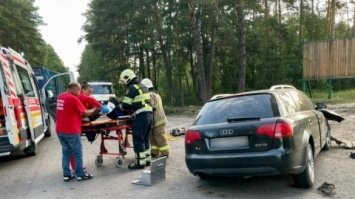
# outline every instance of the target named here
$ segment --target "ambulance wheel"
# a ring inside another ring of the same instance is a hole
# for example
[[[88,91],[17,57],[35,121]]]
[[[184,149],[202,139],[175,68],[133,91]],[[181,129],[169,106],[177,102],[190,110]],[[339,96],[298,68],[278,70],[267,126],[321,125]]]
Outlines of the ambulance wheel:
[[[36,145],[35,143],[31,141],[31,145],[26,148],[23,150],[26,156],[31,156],[36,155]]]
[[[121,158],[117,158],[116,165],[117,168],[120,168],[122,166],[123,162]]]
[[[47,137],[50,137],[51,135],[51,126],[50,117],[48,117],[47,122],[48,120],[47,124],[47,128],[48,127],[44,134],[46,138]]]
[[[96,167],[97,165],[99,167],[103,165],[103,160],[102,156],[97,156],[95,160]]]

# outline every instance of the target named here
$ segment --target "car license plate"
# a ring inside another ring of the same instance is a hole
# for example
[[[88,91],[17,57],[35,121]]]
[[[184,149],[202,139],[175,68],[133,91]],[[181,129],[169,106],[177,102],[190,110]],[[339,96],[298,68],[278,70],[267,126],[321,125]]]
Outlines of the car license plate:
[[[216,138],[212,138],[210,141],[210,148],[213,149],[234,149],[245,148],[249,147],[249,143],[248,136],[240,136],[236,137],[230,137]]]

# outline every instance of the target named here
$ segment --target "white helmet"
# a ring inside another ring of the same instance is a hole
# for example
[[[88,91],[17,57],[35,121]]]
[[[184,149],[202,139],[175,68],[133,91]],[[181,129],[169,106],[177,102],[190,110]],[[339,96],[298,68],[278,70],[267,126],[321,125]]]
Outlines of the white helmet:
[[[137,76],[135,74],[131,69],[125,69],[120,75],[119,83],[122,84],[126,85]]]
[[[152,88],[154,88],[152,81],[148,78],[143,78],[145,79],[141,80],[141,83],[146,87],[149,89]]]

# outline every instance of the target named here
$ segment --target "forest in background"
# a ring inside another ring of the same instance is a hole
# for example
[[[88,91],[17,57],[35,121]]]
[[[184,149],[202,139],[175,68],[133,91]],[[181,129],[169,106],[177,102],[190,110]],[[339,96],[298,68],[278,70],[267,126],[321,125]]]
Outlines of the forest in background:
[[[56,53],[52,46],[44,41],[38,29],[40,25],[45,25],[41,16],[39,16],[37,12],[38,8],[34,7],[34,0],[0,0],[0,46],[7,48],[8,46],[20,53],[23,53],[25,58],[30,63],[32,67],[42,66],[58,72],[63,72],[68,70],[64,66],[62,61]]]
[[[119,72],[127,68],[133,69],[141,78],[148,77],[152,79],[167,104],[174,105],[185,105],[202,103],[215,94],[222,93],[230,93],[267,88],[276,84],[291,84],[301,89],[302,75],[302,47],[305,42],[353,37],[354,33],[353,17],[355,13],[352,2],[344,0],[164,0],[92,0],[88,10],[85,14],[87,19],[84,29],[87,33],[84,37],[88,42],[79,66],[80,79],[85,80],[105,80],[112,81],[119,93],[123,93],[122,86],[118,85]],[[355,81],[352,79],[332,80],[334,89],[344,89],[352,86]],[[326,79],[312,83],[318,86],[326,86]]]

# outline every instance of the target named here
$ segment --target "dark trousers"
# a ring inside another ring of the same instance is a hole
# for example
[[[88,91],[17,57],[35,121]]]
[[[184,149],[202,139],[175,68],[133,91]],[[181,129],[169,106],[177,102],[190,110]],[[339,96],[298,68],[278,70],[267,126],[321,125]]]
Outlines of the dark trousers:
[[[152,112],[144,112],[137,114],[133,120],[132,118],[132,130],[133,144],[134,152],[137,153],[143,152],[148,149],[150,148],[149,137],[152,123],[152,119],[153,117]]]

